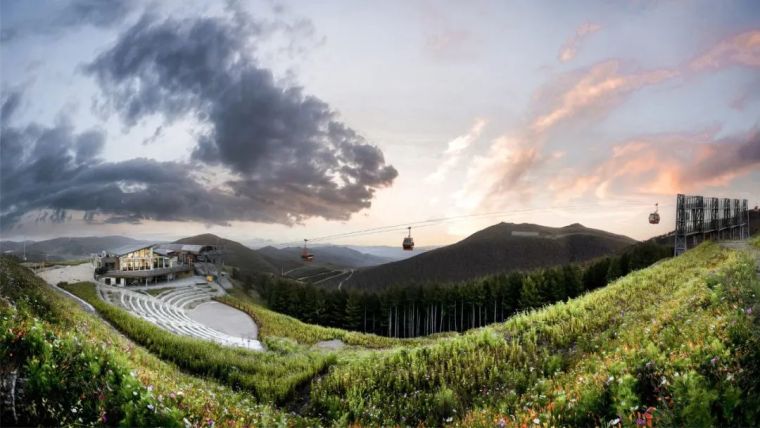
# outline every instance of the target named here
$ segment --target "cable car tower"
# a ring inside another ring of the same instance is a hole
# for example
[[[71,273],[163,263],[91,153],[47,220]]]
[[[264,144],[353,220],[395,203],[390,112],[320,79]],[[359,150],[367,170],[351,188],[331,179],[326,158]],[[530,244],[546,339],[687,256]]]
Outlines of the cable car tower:
[[[310,262],[314,260],[314,255],[309,252],[307,246],[308,239],[304,239],[304,244],[301,256],[302,260],[307,261],[305,262]]]

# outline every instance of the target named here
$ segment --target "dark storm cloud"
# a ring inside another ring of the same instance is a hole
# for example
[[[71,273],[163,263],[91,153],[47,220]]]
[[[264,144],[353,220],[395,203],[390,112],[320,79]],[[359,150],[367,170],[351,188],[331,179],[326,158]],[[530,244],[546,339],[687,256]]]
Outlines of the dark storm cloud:
[[[289,223],[314,215],[330,218],[347,218],[351,213],[369,205],[374,190],[362,182],[390,182],[396,171],[383,167],[382,156],[372,145],[347,145],[345,152],[347,167],[342,176],[347,181],[340,185],[322,174],[321,168],[304,168],[296,161],[267,169],[271,176],[266,180],[250,175],[228,181],[214,188],[196,175],[196,165],[139,158],[118,162],[106,162],[100,156],[105,140],[105,133],[96,129],[78,133],[65,123],[50,128],[35,124],[19,127],[10,126],[4,119],[0,138],[0,230],[12,229],[24,214],[37,211],[35,222],[63,222],[71,219],[70,210],[84,211],[84,222],[96,224],[98,215],[102,215],[107,223],[139,223],[144,220],[196,221],[211,224],[225,224],[233,220]],[[12,119],[12,105],[19,100],[8,95],[3,104],[8,119]],[[323,157],[329,159],[331,155],[325,153]]]
[[[258,66],[248,53],[254,50],[253,43],[265,28],[240,13],[234,13],[232,19],[206,18],[178,21],[145,17],[123,33],[114,46],[99,55],[85,70],[98,80],[107,101],[107,107],[116,111],[129,127],[149,116],[161,116],[167,123],[189,115],[207,126],[208,132],[198,138],[191,158],[200,164],[219,166],[236,177],[226,183],[245,204],[239,208],[256,220],[289,223],[314,216],[330,219],[347,219],[352,213],[369,206],[376,188],[390,185],[397,174],[394,168],[386,164],[381,151],[339,120],[327,104],[295,87],[286,88],[278,85],[270,71]],[[214,214],[208,215],[231,219],[240,217]]]
[[[5,230],[13,227],[24,214],[43,209],[33,221],[38,222],[59,222],[70,219],[69,210],[85,211],[84,220],[91,223],[95,221],[95,214],[104,214],[108,223],[137,223],[144,219],[190,221],[224,224],[231,220],[277,221],[282,209],[275,203],[259,200],[202,184],[194,177],[192,165],[138,158],[120,162],[106,162],[98,157],[105,137],[102,132],[95,130],[78,134],[65,124],[49,128],[36,125],[31,125],[21,128],[4,126],[0,138],[0,195],[0,229]]]

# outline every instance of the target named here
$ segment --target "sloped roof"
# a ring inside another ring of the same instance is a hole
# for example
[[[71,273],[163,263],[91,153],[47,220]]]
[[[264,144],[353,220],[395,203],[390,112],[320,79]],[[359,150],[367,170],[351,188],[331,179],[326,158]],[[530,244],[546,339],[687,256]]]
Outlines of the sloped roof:
[[[208,245],[197,245],[185,244],[168,243],[164,244],[160,244],[155,247],[159,249],[178,252],[186,252],[195,254],[199,254],[203,249],[209,247],[213,247]]]
[[[107,251],[107,253],[112,254],[117,256],[121,256],[141,249],[150,248],[156,244],[142,244],[131,244],[123,246]]]

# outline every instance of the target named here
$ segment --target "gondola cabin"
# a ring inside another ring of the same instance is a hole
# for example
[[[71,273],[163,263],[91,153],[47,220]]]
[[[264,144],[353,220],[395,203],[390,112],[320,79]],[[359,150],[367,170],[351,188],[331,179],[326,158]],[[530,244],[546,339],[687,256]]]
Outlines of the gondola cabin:
[[[656,208],[655,212],[650,213],[649,215],[649,219],[648,219],[650,224],[659,224],[660,220],[660,216],[658,212],[658,204],[655,204]]]
[[[412,251],[414,247],[414,241],[412,237],[411,236],[411,227],[408,227],[409,233],[409,235],[403,239],[402,246],[403,250],[408,251]]]

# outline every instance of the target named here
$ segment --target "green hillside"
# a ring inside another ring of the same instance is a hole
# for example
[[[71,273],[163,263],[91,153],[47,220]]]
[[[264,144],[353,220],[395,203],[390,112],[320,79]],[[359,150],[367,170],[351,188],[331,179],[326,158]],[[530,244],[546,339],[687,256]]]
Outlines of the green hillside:
[[[14,408],[2,407],[2,421],[12,420],[14,410],[19,424],[75,424],[267,426],[344,425],[582,426],[636,426],[636,420],[653,422],[654,426],[747,426],[760,418],[760,292],[754,259],[746,252],[730,250],[708,243],[679,257],[630,274],[601,289],[561,303],[517,315],[501,323],[455,335],[402,340],[313,326],[262,308],[237,289],[227,301],[249,312],[261,326],[261,338],[269,350],[263,353],[219,349],[208,342],[176,338],[146,322],[95,300],[87,283],[69,287],[87,299],[126,337],[56,292],[10,259],[0,260],[0,358],[7,363],[0,368],[3,384],[17,386]],[[321,351],[312,345],[327,339],[341,339],[350,346],[339,351]]]
[[[755,273],[755,261],[744,254],[705,244],[681,257],[633,273],[607,287],[574,300],[516,316],[505,323],[478,330],[428,346],[372,355],[330,372],[312,387],[312,405],[316,413],[327,419],[343,418],[369,425],[397,422],[436,425],[447,422],[486,426],[501,422],[507,426],[543,425],[606,426],[617,419],[627,426],[633,426],[642,408],[652,407],[657,426],[751,425],[760,415],[760,324],[757,318],[760,289]]]
[[[429,281],[462,281],[487,275],[520,270],[530,270],[585,261],[618,253],[637,242],[633,239],[604,231],[585,227],[577,223],[558,228],[529,224],[500,223],[481,230],[454,244],[434,249],[404,260],[356,270],[351,277],[343,282],[342,287],[369,290],[375,290],[395,285]],[[345,278],[340,278],[333,282],[335,286]]]
[[[191,237],[184,238],[176,241],[176,243],[183,244],[206,245],[212,245],[221,247],[224,253],[224,263],[238,268],[242,275],[251,275],[255,276],[264,273],[275,273],[280,271],[257,252],[237,242],[219,237],[212,234],[202,234]]]

